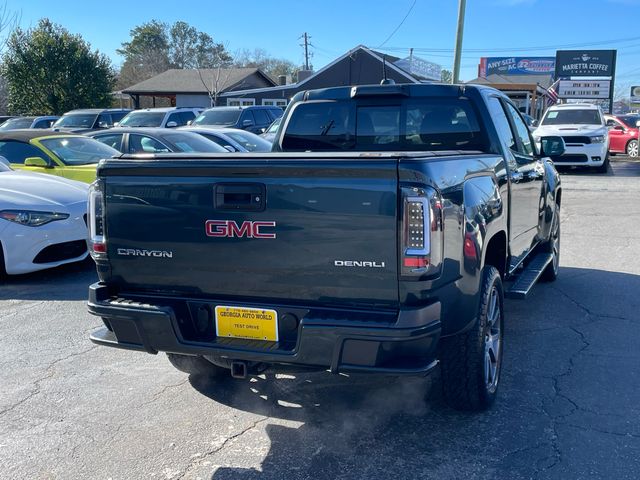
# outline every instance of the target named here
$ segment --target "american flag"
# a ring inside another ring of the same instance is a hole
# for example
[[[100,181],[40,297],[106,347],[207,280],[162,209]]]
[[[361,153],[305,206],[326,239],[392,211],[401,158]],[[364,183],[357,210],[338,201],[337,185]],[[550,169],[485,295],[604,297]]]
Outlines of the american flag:
[[[560,81],[558,78],[547,90],[548,95],[547,102],[547,106],[555,105],[557,102],[559,97],[557,92],[556,89]]]

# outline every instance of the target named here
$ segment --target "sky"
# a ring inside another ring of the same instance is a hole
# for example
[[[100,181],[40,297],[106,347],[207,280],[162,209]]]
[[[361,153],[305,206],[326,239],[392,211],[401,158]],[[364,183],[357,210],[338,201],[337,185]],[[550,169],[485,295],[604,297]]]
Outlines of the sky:
[[[458,0],[395,0],[391,1],[339,0],[306,1],[302,0],[242,1],[110,0],[106,2],[57,0],[6,0],[8,9],[21,11],[21,26],[27,28],[36,24],[40,18],[46,17],[83,36],[93,47],[108,55],[118,67],[123,60],[115,51],[129,36],[129,31],[135,26],[152,19],[168,22],[182,20],[211,35],[215,41],[224,43],[231,53],[244,49],[262,48],[272,55],[302,64],[304,60],[301,35],[307,31],[311,38],[312,64],[316,70],[357,45],[362,44],[399,57],[406,57],[411,46],[421,58],[452,68],[458,5]],[[460,79],[469,80],[477,76],[477,64],[481,56],[511,56],[554,55],[556,49],[568,47],[618,50],[617,85],[640,85],[640,0],[467,0]]]

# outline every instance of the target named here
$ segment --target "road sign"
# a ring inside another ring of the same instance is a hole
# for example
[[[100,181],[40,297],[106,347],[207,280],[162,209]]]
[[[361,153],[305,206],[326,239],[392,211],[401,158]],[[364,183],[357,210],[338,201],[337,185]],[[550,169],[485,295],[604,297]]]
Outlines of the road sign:
[[[608,99],[610,96],[610,80],[582,80],[578,81],[570,80],[563,80],[559,82],[558,94],[560,98],[569,99]]]
[[[631,104],[640,104],[640,86],[632,86],[631,88],[630,101]]]

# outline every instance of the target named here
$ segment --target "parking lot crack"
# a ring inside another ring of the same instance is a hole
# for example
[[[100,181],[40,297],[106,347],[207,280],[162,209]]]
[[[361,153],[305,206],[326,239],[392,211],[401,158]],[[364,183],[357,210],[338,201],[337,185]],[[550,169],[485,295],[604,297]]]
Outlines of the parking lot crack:
[[[629,318],[621,316],[617,316],[613,315],[603,314],[591,311],[590,309],[580,302],[576,300],[571,296],[565,292],[560,288],[554,285],[552,288],[554,289],[571,302],[587,315],[593,317],[612,319],[621,320],[630,320]]]
[[[187,378],[182,381],[176,384],[167,385],[163,387],[160,391],[156,392],[150,400],[141,404],[140,407],[143,407],[148,405],[154,402],[169,389],[180,387],[188,382],[188,378]]]
[[[178,480],[182,479],[206,460],[207,458],[212,456],[224,449],[230,442],[242,436],[248,432],[256,428],[260,424],[270,419],[268,417],[264,417],[253,422],[248,426],[237,433],[228,437],[219,445],[195,457],[189,466],[181,472],[172,477],[172,480]]]
[[[55,373],[55,366],[62,362],[78,356],[83,355],[93,350],[99,346],[95,345],[83,351],[73,353],[61,358],[55,360],[48,365],[45,370],[45,374],[31,382],[34,387],[29,394],[0,411],[0,416],[4,415],[14,410],[41,392],[41,383],[53,377]]]

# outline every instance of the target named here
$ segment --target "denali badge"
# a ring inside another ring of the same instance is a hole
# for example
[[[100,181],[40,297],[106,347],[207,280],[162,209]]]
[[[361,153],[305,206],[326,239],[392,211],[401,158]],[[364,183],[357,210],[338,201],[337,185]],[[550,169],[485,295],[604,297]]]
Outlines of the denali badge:
[[[380,268],[385,268],[385,262],[367,261],[343,260],[334,260],[334,266],[339,267],[359,267]]]
[[[276,239],[276,233],[267,233],[260,230],[263,228],[276,226],[276,222],[270,221],[245,221],[239,226],[234,220],[207,220],[205,223],[205,232],[208,237],[241,237],[261,239]]]
[[[117,248],[117,255],[127,256],[150,257],[168,258],[172,258],[174,252],[170,251],[154,250],[139,249],[121,248]]]

